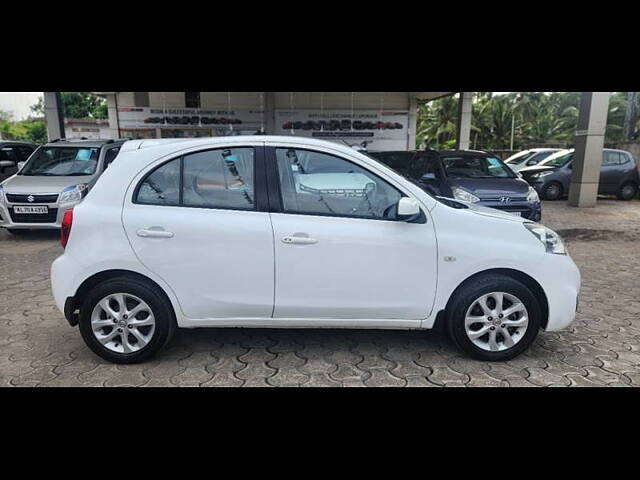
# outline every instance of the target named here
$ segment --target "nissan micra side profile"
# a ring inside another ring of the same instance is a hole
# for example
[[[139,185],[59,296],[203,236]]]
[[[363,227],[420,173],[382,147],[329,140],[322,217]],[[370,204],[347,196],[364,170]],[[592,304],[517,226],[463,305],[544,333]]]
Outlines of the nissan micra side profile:
[[[386,166],[346,145],[305,138],[269,136],[239,136],[186,140],[134,140],[123,144],[119,156],[81,203],[64,214],[61,241],[66,250],[52,264],[51,277],[55,302],[72,326],[78,325],[85,343],[98,355],[118,364],[145,361],[165,346],[176,328],[222,327],[430,329],[442,323],[457,346],[478,360],[508,360],[531,345],[539,330],[555,331],[565,327],[574,320],[581,277],[557,233],[537,223],[493,209],[453,199],[433,197]]]

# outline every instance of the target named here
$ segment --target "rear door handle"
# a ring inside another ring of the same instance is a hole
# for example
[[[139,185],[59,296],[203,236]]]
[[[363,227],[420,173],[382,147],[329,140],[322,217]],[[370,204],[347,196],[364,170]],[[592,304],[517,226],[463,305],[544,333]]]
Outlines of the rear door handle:
[[[139,237],[148,238],[170,238],[174,236],[174,233],[165,230],[159,227],[151,227],[148,229],[141,229],[136,232]]]
[[[299,234],[295,234],[289,235],[282,237],[281,241],[286,244],[290,244],[307,245],[315,244],[318,242],[317,239],[311,238],[305,234]]]

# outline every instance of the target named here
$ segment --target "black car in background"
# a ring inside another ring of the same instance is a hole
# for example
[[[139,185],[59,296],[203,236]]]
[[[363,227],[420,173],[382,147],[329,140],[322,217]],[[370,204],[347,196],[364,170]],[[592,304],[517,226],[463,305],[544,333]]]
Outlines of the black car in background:
[[[517,175],[496,156],[487,152],[471,150],[445,151],[427,150],[423,151],[403,151],[369,152],[368,154],[418,184],[422,189],[435,196],[448,197],[498,209],[536,221],[541,220],[541,205],[537,192]]]
[[[38,146],[27,142],[9,141],[0,141],[0,181],[1,181],[17,172],[17,166],[18,162],[26,161],[29,156],[33,153]]]
[[[542,198],[549,200],[556,200],[568,193],[572,173],[574,149],[558,151],[535,166],[523,168],[519,172],[538,192]],[[631,200],[636,196],[640,184],[640,180],[637,162],[629,152],[615,149],[603,149],[603,158],[600,172],[598,194],[615,194],[620,200]]]

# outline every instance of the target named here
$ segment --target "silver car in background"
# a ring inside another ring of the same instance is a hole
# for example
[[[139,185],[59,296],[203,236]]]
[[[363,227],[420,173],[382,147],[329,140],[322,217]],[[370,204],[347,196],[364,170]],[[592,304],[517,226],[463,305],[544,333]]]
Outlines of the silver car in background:
[[[0,226],[15,234],[31,229],[43,229],[60,228],[64,211],[79,203],[104,171],[116,157],[122,145],[126,140],[68,140],[60,139],[41,146],[24,162],[20,162],[17,173],[0,183]]]
[[[520,169],[536,165],[548,157],[552,154],[561,150],[557,148],[535,148],[521,151],[511,156],[504,161],[514,172],[518,172]]]

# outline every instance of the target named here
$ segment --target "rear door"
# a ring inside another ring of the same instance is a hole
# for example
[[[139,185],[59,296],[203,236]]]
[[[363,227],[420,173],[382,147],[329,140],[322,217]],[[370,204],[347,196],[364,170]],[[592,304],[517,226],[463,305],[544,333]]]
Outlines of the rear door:
[[[603,194],[611,194],[616,192],[619,181],[622,176],[621,156],[620,152],[612,150],[604,150],[598,191]]]
[[[166,281],[177,296],[185,316],[194,319],[236,318],[245,319],[270,317],[273,310],[274,288],[274,266],[273,235],[267,207],[262,144],[248,144],[246,146],[200,150],[155,164],[137,177],[130,188],[123,212],[123,221],[128,238],[141,263]]]

